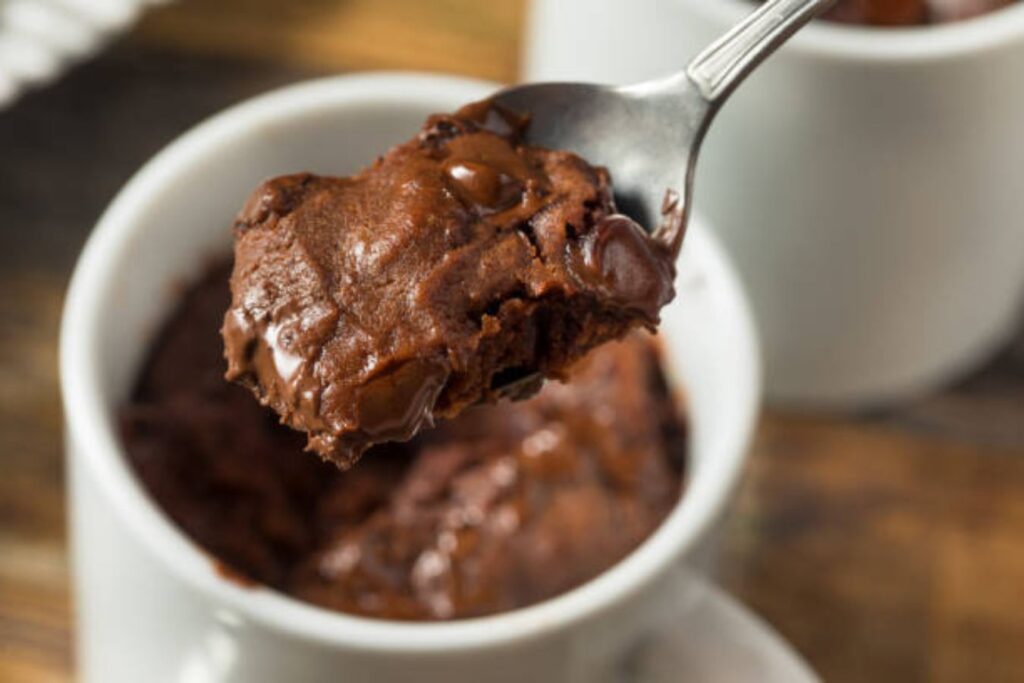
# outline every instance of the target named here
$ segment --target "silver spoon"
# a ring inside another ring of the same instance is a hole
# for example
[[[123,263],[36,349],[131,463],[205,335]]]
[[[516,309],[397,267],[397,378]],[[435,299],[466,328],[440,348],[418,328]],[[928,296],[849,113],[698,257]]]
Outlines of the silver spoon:
[[[581,83],[545,83],[516,86],[500,91],[492,98],[499,106],[530,115],[526,138],[527,143],[554,149],[566,149],[610,170],[621,209],[642,225],[651,226],[662,216],[667,191],[678,197],[673,210],[683,218],[678,228],[683,229],[691,202],[694,171],[700,145],[716,113],[731,93],[759,64],[813,18],[833,4],[834,0],[767,0],[729,32],[698,55],[683,71],[661,79],[620,87]]]
[[[766,0],[743,21],[693,59],[683,71],[665,78],[617,88],[585,83],[547,83],[516,86],[497,92],[492,101],[511,111],[530,115],[525,142],[547,148],[569,150],[611,171],[619,208],[643,226],[658,226],[654,234],[678,254],[690,211],[695,166],[701,142],[721,105],[748,74],[809,21],[833,4],[834,0]],[[502,394],[513,396],[539,380],[536,374],[524,374],[495,388]]]

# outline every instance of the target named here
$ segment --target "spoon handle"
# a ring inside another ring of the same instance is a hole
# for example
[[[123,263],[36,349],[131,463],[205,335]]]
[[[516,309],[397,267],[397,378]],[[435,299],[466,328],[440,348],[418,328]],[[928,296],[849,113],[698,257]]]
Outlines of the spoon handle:
[[[710,105],[720,105],[738,84],[763,60],[771,54],[799,29],[832,4],[835,0],[767,0],[755,11],[726,34],[698,55],[687,67],[686,74]]]

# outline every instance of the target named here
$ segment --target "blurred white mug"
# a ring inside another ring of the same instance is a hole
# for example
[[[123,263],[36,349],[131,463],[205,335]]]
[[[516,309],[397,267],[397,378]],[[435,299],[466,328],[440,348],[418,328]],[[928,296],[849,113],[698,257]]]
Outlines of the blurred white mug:
[[[696,206],[720,232],[745,277],[764,340],[768,396],[778,402],[817,407],[865,407],[907,399],[946,383],[985,360],[1014,330],[1024,288],[1024,3],[976,19],[942,26],[895,30],[814,22],[746,82],[725,107],[707,139],[696,183]],[[524,77],[530,80],[584,80],[626,83],[682,69],[690,57],[755,7],[747,0],[533,0]]]

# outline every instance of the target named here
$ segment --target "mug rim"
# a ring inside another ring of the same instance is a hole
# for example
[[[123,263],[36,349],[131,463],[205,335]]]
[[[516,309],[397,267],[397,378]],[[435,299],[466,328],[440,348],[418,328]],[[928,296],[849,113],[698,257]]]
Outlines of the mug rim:
[[[142,208],[222,146],[253,137],[253,132],[313,111],[336,111],[366,103],[405,105],[448,99],[457,104],[477,99],[498,88],[499,84],[452,76],[404,72],[381,72],[320,78],[280,88],[239,103],[195,126],[162,149],[128,181],[100,218],[80,256],[69,287],[62,318],[60,346],[61,387],[68,443],[77,446],[69,451],[84,462],[105,495],[143,546],[175,575],[218,604],[227,605],[266,628],[336,647],[388,652],[449,652],[503,645],[544,636],[613,608],[671,569],[683,552],[696,544],[720,514],[738,480],[754,428],[760,398],[761,370],[752,315],[738,279],[714,238],[695,215],[690,237],[704,244],[734,312],[740,335],[736,341],[746,377],[735,399],[735,433],[724,435],[710,460],[716,467],[702,477],[694,476],[671,513],[647,540],[620,562],[587,583],[535,605],[490,616],[445,622],[401,622],[356,616],[308,604],[267,587],[249,588],[216,574],[211,558],[166,516],[146,492],[131,469],[114,428],[114,416],[103,405],[98,356],[104,291],[127,254],[129,238],[144,226],[134,219]]]
[[[785,52],[813,57],[864,63],[915,63],[941,61],[1002,48],[1014,42],[1024,42],[1024,1],[970,19],[934,25],[896,28],[855,25],[824,21],[813,21],[791,38],[783,48]],[[755,5],[751,0],[673,0],[692,6],[704,16],[725,27],[735,25],[753,10]]]

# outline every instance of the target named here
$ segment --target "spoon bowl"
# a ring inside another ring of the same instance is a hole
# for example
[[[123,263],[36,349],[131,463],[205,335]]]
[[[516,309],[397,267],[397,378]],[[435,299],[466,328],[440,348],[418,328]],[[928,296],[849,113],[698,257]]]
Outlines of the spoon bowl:
[[[693,59],[683,71],[665,78],[622,87],[580,83],[547,83],[522,85],[506,89],[493,96],[494,103],[530,118],[525,142],[547,148],[568,150],[610,170],[621,210],[666,242],[676,255],[680,247],[692,198],[693,175],[701,143],[717,111],[738,85],[762,62],[807,23],[830,7],[836,0],[767,0],[737,25]]]
[[[802,27],[832,5],[835,0],[769,0],[697,56],[683,71],[665,78],[622,87],[582,83],[546,83],[515,86],[496,93],[492,99],[499,106],[529,118],[524,142],[546,148],[567,150],[610,170],[619,210],[652,232],[653,236],[678,257],[692,204],[693,179],[700,146],[717,111],[742,80]],[[503,396],[514,397],[541,381],[538,374],[521,374],[493,388]]]
[[[593,163],[611,169],[619,209],[644,226],[655,226],[659,220],[666,190],[678,187],[703,134],[706,103],[695,90],[671,80],[621,88],[583,83],[549,83],[519,86],[498,93],[494,100],[502,107],[518,112],[528,112],[531,120],[526,132],[527,142],[541,147],[570,150]]]

